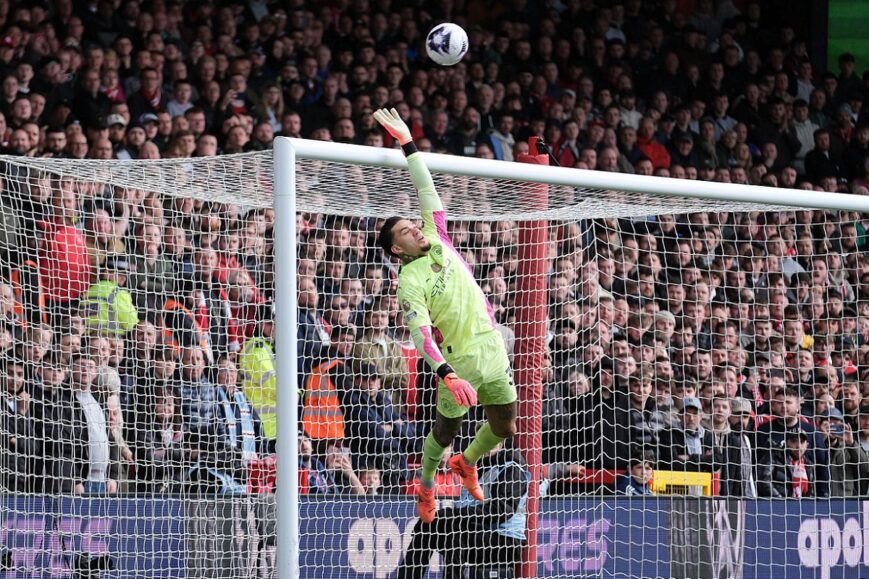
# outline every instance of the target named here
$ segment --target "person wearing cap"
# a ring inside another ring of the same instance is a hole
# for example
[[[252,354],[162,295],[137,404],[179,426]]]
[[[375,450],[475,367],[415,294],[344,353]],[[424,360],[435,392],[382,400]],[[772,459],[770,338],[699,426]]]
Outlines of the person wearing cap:
[[[746,398],[738,396],[731,399],[731,410],[729,420],[732,432],[741,432],[750,433],[754,432],[754,411],[753,406],[750,400]]]
[[[815,418],[819,431],[826,440],[829,447],[830,461],[830,497],[847,498],[863,497],[869,489],[869,456],[863,448],[858,444],[851,425],[847,423],[842,413],[834,406],[830,406],[825,413]]]
[[[783,446],[775,448],[759,461],[758,472],[758,482],[761,495],[776,498],[829,497],[826,483],[820,484],[817,465],[813,459],[813,454],[809,451],[811,435],[800,424],[784,433]]]
[[[695,138],[689,129],[678,133],[675,137],[673,148],[671,151],[671,165],[679,165],[686,168],[691,167],[695,168],[700,166],[701,160],[694,144]]]
[[[667,429],[661,432],[660,437],[658,468],[670,470],[699,471],[712,472],[714,462],[714,440],[711,432],[702,426],[703,408],[700,400],[695,397],[684,397],[682,401],[681,423],[678,427]]]
[[[346,438],[355,460],[365,464],[375,464],[383,473],[388,485],[394,485],[409,478],[407,467],[407,455],[421,452],[423,440],[416,431],[415,425],[394,409],[389,397],[381,388],[381,376],[376,366],[367,362],[355,360],[350,365],[353,387],[340,393],[346,431]]]
[[[758,494],[763,497],[792,496],[783,491],[782,480],[788,478],[781,474],[780,469],[785,467],[788,458],[783,453],[786,446],[786,436],[790,431],[799,430],[806,435],[808,460],[811,464],[814,496],[825,497],[829,495],[829,455],[825,441],[812,422],[802,417],[800,411],[802,396],[798,386],[787,386],[773,394],[770,403],[771,415],[758,420],[756,435],[757,461],[759,465],[758,474]]]
[[[115,255],[106,258],[100,273],[100,281],[90,287],[80,302],[80,311],[89,329],[102,333],[118,335],[124,335],[135,327],[140,320],[130,292],[125,288],[130,265],[125,257]]]

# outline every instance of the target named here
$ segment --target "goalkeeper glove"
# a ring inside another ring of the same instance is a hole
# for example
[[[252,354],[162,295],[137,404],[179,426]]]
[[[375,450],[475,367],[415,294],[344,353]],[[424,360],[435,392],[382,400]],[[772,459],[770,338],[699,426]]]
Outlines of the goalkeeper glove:
[[[383,126],[385,130],[403,146],[412,141],[411,132],[407,125],[400,117],[395,108],[388,110],[384,108],[374,112],[373,117]]]
[[[447,389],[452,393],[457,403],[461,406],[469,408],[477,404],[477,393],[469,382],[458,377],[454,372],[451,372],[444,377],[444,381]]]

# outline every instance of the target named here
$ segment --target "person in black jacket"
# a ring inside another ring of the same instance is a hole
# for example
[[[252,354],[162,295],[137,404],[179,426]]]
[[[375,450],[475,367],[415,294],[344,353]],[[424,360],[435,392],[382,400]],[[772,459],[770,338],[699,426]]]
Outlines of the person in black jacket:
[[[451,508],[443,509],[432,523],[427,524],[418,519],[414,528],[408,548],[398,570],[397,579],[422,579],[427,571],[432,553],[437,551],[446,558],[443,579],[457,579],[463,576],[463,564],[467,563],[476,569],[512,569],[520,560],[522,547],[525,541],[526,514],[525,507],[531,477],[521,453],[516,450],[507,450],[502,442],[483,457],[478,465],[480,482],[487,498],[482,504],[476,501],[463,488],[459,501]]]
[[[91,393],[91,386],[96,378],[96,364],[87,356],[81,355],[73,359],[68,383],[59,387],[54,391],[50,404],[45,404],[43,419],[43,438],[47,463],[45,493],[81,494],[85,492],[112,493],[117,490],[117,482],[108,478],[109,454],[109,436],[107,422],[104,411]]]
[[[841,161],[831,148],[831,136],[829,130],[822,128],[814,132],[814,139],[815,147],[805,155],[805,168],[807,176],[816,184],[820,179],[831,176],[838,177],[842,174]]]
[[[414,424],[406,419],[393,408],[389,395],[380,389],[381,379],[376,366],[366,362],[354,361],[352,365],[353,387],[340,393],[346,429],[346,439],[358,464],[375,465],[383,471],[397,471],[401,478],[406,480],[409,474],[407,470],[407,454],[422,452],[422,439],[417,434]]]
[[[655,431],[652,419],[655,407],[652,391],[652,376],[648,374],[631,377],[629,381],[629,395],[617,398],[614,410],[608,410],[604,407],[599,410],[595,409],[590,417],[594,434],[592,440],[600,440],[600,446],[595,441],[590,445],[593,449],[601,448],[603,455],[600,462],[604,468],[625,469],[634,454],[647,451],[657,453],[658,443],[658,435]],[[591,460],[592,465],[597,461]]]
[[[33,492],[41,471],[40,457],[41,451],[29,393],[25,390],[25,367],[22,360],[4,356],[0,360],[0,378],[3,382],[0,392],[0,489],[4,492]]]
[[[720,496],[756,498],[753,454],[750,441],[746,434],[731,427],[730,417],[735,408],[741,415],[744,408],[743,403],[749,403],[745,398],[729,399],[722,395],[716,395],[712,401],[712,416],[711,429],[714,442],[714,456],[720,477]]]
[[[811,433],[799,427],[787,432],[785,436],[785,447],[776,448],[764,454],[764,458],[758,468],[758,483],[761,496],[780,498],[828,497],[827,484],[821,485],[817,475],[817,466],[813,459],[813,454],[809,452]]]
[[[664,430],[661,434],[658,468],[670,470],[712,472],[714,461],[714,442],[712,432],[707,430],[701,425],[701,421],[703,412],[700,400],[694,397],[684,397],[682,405],[682,422],[681,427]]]
[[[826,443],[812,422],[800,416],[802,397],[798,387],[790,386],[774,394],[770,402],[772,418],[757,425],[756,440],[758,471],[758,496],[779,496],[775,483],[768,478],[778,472],[765,467],[772,464],[779,464],[785,462],[780,453],[786,448],[786,435],[790,432],[797,430],[805,432],[808,438],[808,461],[812,466],[812,473],[815,477],[812,489],[815,497],[829,497],[830,465],[829,454]]]

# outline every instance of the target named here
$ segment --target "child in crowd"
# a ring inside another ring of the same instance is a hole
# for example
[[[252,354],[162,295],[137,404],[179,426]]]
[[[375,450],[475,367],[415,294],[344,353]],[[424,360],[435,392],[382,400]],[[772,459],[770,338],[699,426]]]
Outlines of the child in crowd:
[[[641,456],[630,460],[628,473],[619,476],[616,483],[616,490],[618,494],[622,494],[630,496],[641,495],[652,495],[651,483],[653,472],[653,467],[652,462]]]

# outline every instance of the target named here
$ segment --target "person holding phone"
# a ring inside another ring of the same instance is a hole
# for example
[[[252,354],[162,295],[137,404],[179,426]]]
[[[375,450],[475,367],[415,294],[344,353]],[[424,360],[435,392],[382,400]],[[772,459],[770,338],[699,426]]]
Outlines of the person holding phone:
[[[818,428],[826,440],[829,448],[830,462],[830,496],[843,498],[864,496],[869,486],[869,456],[857,441],[850,425],[846,422],[842,413],[836,407],[829,407],[826,413],[817,418]]]

